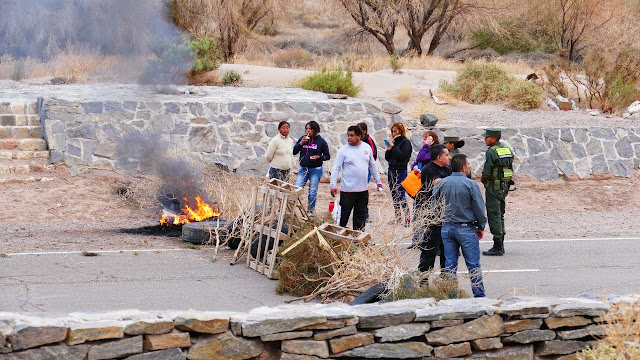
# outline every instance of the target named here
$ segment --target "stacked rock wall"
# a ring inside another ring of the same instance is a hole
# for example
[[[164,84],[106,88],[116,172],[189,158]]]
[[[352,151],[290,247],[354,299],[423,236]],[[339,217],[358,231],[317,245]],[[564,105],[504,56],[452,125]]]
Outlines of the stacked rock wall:
[[[595,339],[605,335],[604,320],[608,308],[600,301],[586,299],[513,298],[505,300],[477,299],[443,300],[421,299],[353,306],[342,304],[285,305],[275,308],[259,308],[247,313],[183,312],[149,312],[127,311],[99,314],[75,313],[65,317],[41,317],[10,313],[0,313],[0,359],[137,359],[326,359],[330,358],[397,359],[463,358],[472,359],[558,359],[595,345]],[[619,297],[609,301],[637,302],[638,297]]]
[[[0,93],[0,101],[8,103],[32,102],[39,96],[39,112],[52,162],[64,161],[73,165],[113,168],[125,173],[133,172],[137,164],[115,160],[115,148],[118,138],[128,130],[156,132],[176,150],[190,152],[208,162],[218,164],[240,173],[263,175],[269,167],[264,157],[269,140],[276,135],[278,122],[284,120],[291,122],[291,136],[296,139],[304,134],[304,123],[314,119],[321,125],[321,135],[327,140],[333,157],[346,140],[346,127],[362,121],[367,122],[382,155],[384,151],[383,139],[389,135],[389,126],[395,121],[403,121],[409,129],[415,157],[422,146],[422,133],[426,130],[417,120],[403,118],[399,108],[387,103],[381,105],[358,99],[329,99],[325,94],[290,88],[265,88],[173,87],[159,88],[131,85],[86,85],[40,86],[12,83],[9,91]],[[640,169],[640,127],[532,127],[507,128],[503,132],[503,140],[514,149],[516,174],[525,174],[539,180],[553,180],[563,177],[587,178],[604,174],[632,178]],[[461,151],[471,157],[474,175],[479,177],[485,149],[481,128],[448,127],[445,121],[436,132],[459,136],[467,142]],[[381,172],[387,171],[383,155],[378,161]],[[331,170],[332,159],[324,168],[326,175]]]

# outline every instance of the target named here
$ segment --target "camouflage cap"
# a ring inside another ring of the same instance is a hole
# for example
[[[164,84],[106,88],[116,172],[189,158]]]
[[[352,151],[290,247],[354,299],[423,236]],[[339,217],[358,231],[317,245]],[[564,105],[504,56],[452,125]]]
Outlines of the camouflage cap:
[[[460,140],[458,136],[444,136],[443,142],[445,143],[448,142],[452,143],[456,143]]]
[[[500,137],[501,135],[501,129],[497,128],[487,128],[482,136],[485,137],[491,136],[495,136]]]

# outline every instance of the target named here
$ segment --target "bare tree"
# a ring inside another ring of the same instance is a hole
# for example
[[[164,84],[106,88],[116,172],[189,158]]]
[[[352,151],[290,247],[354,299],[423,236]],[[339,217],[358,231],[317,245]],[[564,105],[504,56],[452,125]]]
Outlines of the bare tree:
[[[433,31],[427,52],[427,55],[432,55],[435,50],[440,44],[443,37],[447,32],[455,19],[476,7],[469,2],[464,0],[401,0],[398,5],[399,16],[402,24],[405,28],[409,37],[409,41],[407,47],[402,53],[411,56],[415,55],[420,56],[424,53],[421,44],[424,36],[430,31]]]
[[[225,60],[229,60],[246,47],[248,38],[252,37],[257,27],[267,19],[275,18],[282,9],[287,0],[174,0],[169,4],[170,16],[175,24],[195,37],[214,37],[218,39],[221,54]]]
[[[564,50],[567,58],[571,60],[576,60],[578,53],[578,47],[589,34],[605,26],[612,19],[613,14],[605,0],[549,0],[555,3],[555,7],[556,11],[551,12],[554,19],[553,25],[555,28],[556,41],[559,48]]]
[[[396,5],[396,1],[391,0],[340,0],[340,2],[349,14],[362,30],[372,34],[378,41],[384,45],[388,53],[392,55],[397,53],[394,42],[395,31],[398,23],[398,15]]]

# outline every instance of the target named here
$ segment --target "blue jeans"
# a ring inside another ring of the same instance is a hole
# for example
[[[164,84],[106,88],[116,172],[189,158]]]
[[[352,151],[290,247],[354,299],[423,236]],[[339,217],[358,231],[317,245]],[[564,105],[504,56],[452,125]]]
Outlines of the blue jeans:
[[[317,194],[318,190],[318,186],[323,173],[323,169],[321,165],[321,167],[312,168],[308,168],[302,167],[299,169],[295,183],[296,186],[303,187],[306,185],[307,181],[309,181],[308,206],[308,212],[313,214],[316,204]]]
[[[472,290],[474,297],[485,297],[485,293],[482,276],[482,271],[480,263],[480,254],[479,241],[477,233],[477,228],[468,224],[459,224],[448,222],[443,224],[441,233],[445,256],[445,268],[444,272],[448,274],[454,279],[456,278],[459,250],[460,247],[470,276]]]

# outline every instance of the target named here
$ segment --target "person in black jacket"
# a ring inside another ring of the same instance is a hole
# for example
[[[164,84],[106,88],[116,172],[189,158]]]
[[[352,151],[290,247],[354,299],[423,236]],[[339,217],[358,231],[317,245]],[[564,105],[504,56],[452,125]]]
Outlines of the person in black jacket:
[[[407,177],[407,166],[412,153],[412,145],[406,136],[406,129],[403,123],[397,122],[392,125],[391,129],[392,139],[387,139],[388,144],[385,154],[385,158],[388,163],[388,180],[393,202],[397,222],[403,223],[403,213],[404,215],[404,225],[409,227],[410,223],[409,209],[405,194],[405,190],[401,185],[402,181]]]
[[[300,154],[300,166],[295,183],[295,186],[304,187],[309,180],[308,206],[307,210],[310,217],[314,216],[318,187],[321,178],[323,173],[323,162],[330,160],[330,154],[327,142],[319,135],[320,129],[319,124],[315,121],[310,121],[305,126],[306,135],[299,138],[293,148],[293,155]]]

